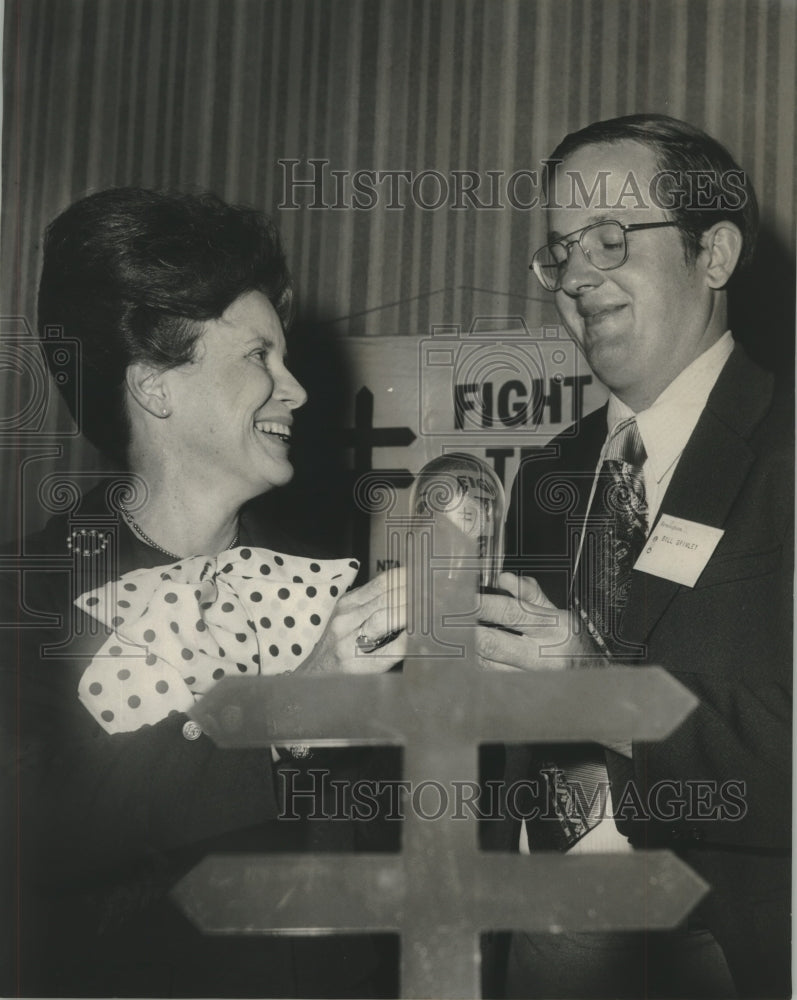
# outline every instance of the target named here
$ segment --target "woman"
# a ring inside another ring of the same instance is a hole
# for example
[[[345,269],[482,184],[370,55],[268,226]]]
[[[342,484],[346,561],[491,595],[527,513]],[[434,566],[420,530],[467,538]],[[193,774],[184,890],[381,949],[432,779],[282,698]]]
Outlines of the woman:
[[[6,594],[7,622],[25,608],[61,615],[63,630],[19,630],[6,663],[11,702],[18,705],[20,830],[22,995],[83,996],[217,996],[368,995],[381,989],[368,940],[256,938],[202,938],[173,907],[166,893],[206,853],[223,850],[295,849],[302,836],[294,824],[279,824],[274,758],[286,757],[285,750],[219,750],[185,713],[203,689],[155,635],[162,613],[145,603],[139,608],[148,657],[118,671],[113,643],[127,639],[132,594],[143,579],[153,587],[176,572],[190,575],[199,562],[211,595],[184,614],[203,635],[209,633],[235,561],[266,549],[281,567],[297,548],[276,530],[241,509],[248,500],[292,479],[289,447],[294,412],[307,396],[286,366],[285,328],[291,313],[291,283],[275,229],[259,212],[227,205],[214,196],[171,196],[133,188],[95,193],[71,206],[47,229],[37,322],[48,362],[57,367],[47,339],[53,327],[80,344],[81,393],[64,396],[84,435],[115,464],[126,487],[114,490],[111,477],[25,544],[25,556],[55,557],[75,553],[74,575],[25,573],[25,591]],[[362,653],[363,637],[376,640],[402,624],[403,583],[385,574],[329,603],[314,639],[298,655],[274,644],[268,671],[355,672],[387,670],[404,655],[401,634],[370,656]],[[139,721],[136,695],[124,699],[126,718],[91,701],[115,682],[114,705],[123,705],[122,686],[145,677],[147,669],[177,671],[182,702]],[[258,652],[234,664],[215,632],[214,646],[182,648],[186,661],[225,657],[229,672],[267,669]],[[120,594],[117,616],[83,615],[113,579]],[[336,599],[354,574],[320,562],[311,564],[342,581],[328,589]],[[273,596],[265,580],[258,597],[267,613],[250,626],[262,633]],[[338,828],[322,847],[346,849],[346,836]],[[319,832],[310,830],[310,846],[318,846]]]

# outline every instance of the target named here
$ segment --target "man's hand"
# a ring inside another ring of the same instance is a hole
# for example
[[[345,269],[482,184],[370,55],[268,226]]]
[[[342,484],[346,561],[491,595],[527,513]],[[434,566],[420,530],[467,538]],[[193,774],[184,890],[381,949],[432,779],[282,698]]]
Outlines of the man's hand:
[[[602,666],[608,664],[588,636],[584,635],[572,613],[555,607],[545,596],[534,579],[509,573],[501,573],[497,584],[511,596],[486,595],[482,597],[481,620],[509,628],[512,633],[500,628],[480,626],[476,633],[480,663],[484,668],[494,670],[521,669],[528,670]]]

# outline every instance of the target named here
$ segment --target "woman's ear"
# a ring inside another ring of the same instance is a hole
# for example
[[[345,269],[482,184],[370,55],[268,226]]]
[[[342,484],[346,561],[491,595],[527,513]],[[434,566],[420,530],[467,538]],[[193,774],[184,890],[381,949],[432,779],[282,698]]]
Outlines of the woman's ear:
[[[136,362],[128,366],[126,374],[126,384],[131,397],[144,409],[153,415],[162,419],[171,415],[171,409],[163,371],[145,363]]]
[[[702,253],[706,255],[705,271],[709,287],[720,290],[726,285],[734,271],[742,250],[743,239],[740,230],[733,222],[722,220],[712,226],[704,232],[701,239]]]

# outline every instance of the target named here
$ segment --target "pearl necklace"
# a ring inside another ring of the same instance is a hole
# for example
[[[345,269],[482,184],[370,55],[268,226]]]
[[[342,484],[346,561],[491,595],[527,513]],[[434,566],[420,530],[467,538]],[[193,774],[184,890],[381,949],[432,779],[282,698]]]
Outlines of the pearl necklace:
[[[135,520],[122,501],[119,501],[119,507],[131,528],[151,547],[166,555],[171,559],[178,562],[182,557],[171,552],[162,547],[147,534],[144,531]],[[239,532],[237,530],[234,537],[228,548],[233,548],[237,545]]]

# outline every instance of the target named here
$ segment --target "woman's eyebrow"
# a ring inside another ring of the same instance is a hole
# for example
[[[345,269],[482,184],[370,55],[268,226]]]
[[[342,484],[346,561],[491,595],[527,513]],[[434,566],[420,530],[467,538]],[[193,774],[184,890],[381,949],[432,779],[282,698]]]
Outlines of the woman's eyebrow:
[[[262,345],[271,349],[275,349],[275,342],[273,338],[263,333],[253,332],[252,333],[245,346]]]

